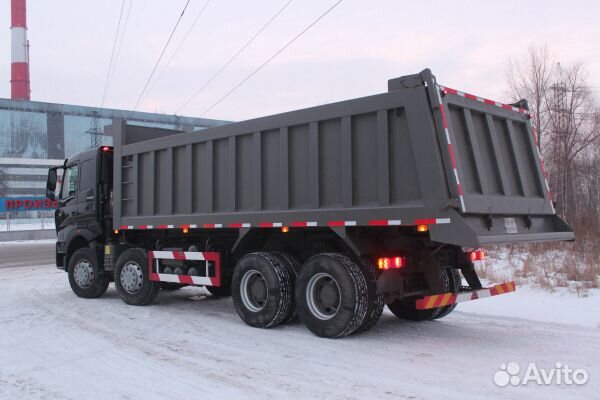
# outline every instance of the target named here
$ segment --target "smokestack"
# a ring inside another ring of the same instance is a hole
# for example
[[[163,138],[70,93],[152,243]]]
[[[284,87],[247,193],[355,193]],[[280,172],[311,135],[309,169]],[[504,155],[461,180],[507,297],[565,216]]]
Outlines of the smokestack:
[[[12,54],[11,75],[11,99],[16,100],[30,100],[29,58],[29,43],[27,39],[26,12],[26,0],[11,0],[11,25],[12,47],[11,56]]]

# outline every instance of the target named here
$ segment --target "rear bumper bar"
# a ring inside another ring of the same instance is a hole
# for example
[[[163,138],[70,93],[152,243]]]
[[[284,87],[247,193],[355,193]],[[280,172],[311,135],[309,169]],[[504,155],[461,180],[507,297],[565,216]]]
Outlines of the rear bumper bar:
[[[416,301],[416,308],[422,310],[440,307],[467,301],[476,300],[481,298],[494,296],[507,293],[513,292],[516,290],[515,281],[496,285],[489,288],[485,288],[477,290],[468,291],[457,293],[446,293],[428,296],[422,298]]]
[[[571,241],[575,239],[575,236],[573,232],[544,232],[546,233],[522,234],[489,235],[481,235],[478,237],[479,243],[484,244],[506,243],[523,242],[532,242],[555,241]]]

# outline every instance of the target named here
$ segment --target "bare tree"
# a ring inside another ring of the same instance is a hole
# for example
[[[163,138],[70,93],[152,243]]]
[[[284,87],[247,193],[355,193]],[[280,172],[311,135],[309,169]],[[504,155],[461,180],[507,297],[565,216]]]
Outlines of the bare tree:
[[[555,79],[545,94],[545,100],[548,110],[548,126],[551,137],[548,150],[551,155],[552,180],[559,204],[559,212],[569,220],[573,220],[577,214],[576,189],[575,175],[576,169],[576,159],[592,148],[600,138],[600,132],[598,122],[597,109],[586,81],[586,75],[581,64],[576,64],[570,67],[565,67],[560,64],[556,64],[554,73]]]
[[[545,103],[545,97],[547,92],[552,84],[554,71],[553,66],[554,63],[553,58],[546,46],[540,47],[530,46],[526,59],[520,60],[509,60],[509,65],[507,74],[509,87],[515,101],[522,99],[527,99],[529,103],[533,124],[536,129],[538,137],[538,146],[542,147],[542,142],[546,137],[548,122],[548,110]]]
[[[522,60],[510,61],[507,73],[509,87],[515,99],[525,98],[529,101],[532,120],[538,132],[540,150],[544,154],[551,188],[557,203],[557,212],[579,230],[597,236],[600,232],[600,112],[587,82],[585,70],[581,64],[566,65],[554,62],[547,47],[530,47],[527,57]]]

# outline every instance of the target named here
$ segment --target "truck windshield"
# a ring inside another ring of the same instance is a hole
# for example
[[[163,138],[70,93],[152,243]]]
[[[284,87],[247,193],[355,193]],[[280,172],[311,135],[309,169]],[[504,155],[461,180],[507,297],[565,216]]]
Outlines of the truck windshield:
[[[78,175],[78,165],[76,164],[69,167],[64,171],[60,197],[62,199],[67,199],[67,198],[75,195],[77,189]]]

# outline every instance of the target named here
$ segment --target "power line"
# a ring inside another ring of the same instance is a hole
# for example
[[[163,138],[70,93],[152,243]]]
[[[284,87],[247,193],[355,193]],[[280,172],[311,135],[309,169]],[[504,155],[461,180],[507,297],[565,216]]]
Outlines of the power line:
[[[257,68],[236,85],[221,98],[202,113],[201,116],[204,116],[219,104],[251,78],[280,54],[288,47],[292,44],[311,28],[315,25],[335,8],[345,0],[339,0],[334,4],[298,34],[294,37]]]
[[[167,63],[165,64],[160,73],[146,94],[147,95],[154,89],[168,68],[186,40],[189,35],[192,31],[207,7],[211,0],[207,0],[204,5],[201,9],[188,30],[181,41],[176,49],[172,54]]]
[[[195,98],[228,67],[244,50],[249,47],[252,43],[285,9],[291,4],[293,0],[289,0],[283,6],[238,50],[229,60],[206,81],[182,106],[177,109],[176,114],[182,110]]]
[[[117,49],[114,64],[111,75],[109,79],[110,79],[111,82],[114,76],[120,53],[122,46],[126,33],[128,25],[128,23],[131,12],[132,7],[134,0],[130,0],[125,18],[125,21],[123,25],[123,28]],[[108,90],[110,87],[110,82],[109,81],[109,86]]]
[[[187,0],[183,9],[167,40],[152,70],[152,71],[145,84],[142,91],[139,96],[132,111],[133,112],[136,110],[145,93],[148,86],[169,44],[183,16],[191,0]]]
[[[107,93],[109,80],[112,68],[114,56],[121,24],[125,2],[125,0],[122,0],[122,3],[119,16],[117,28],[114,40],[108,69],[104,88],[102,100],[101,104],[101,108],[103,107],[106,97]]]

